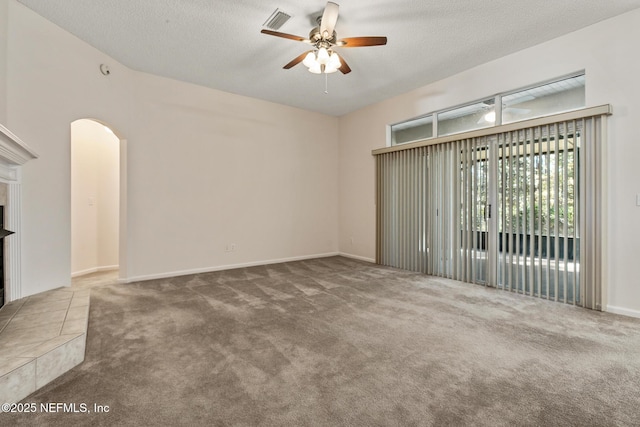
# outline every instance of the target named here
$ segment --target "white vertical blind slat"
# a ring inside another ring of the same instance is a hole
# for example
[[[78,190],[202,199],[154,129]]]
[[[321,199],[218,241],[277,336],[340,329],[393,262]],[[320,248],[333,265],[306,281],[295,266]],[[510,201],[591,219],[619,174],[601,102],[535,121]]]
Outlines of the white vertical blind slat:
[[[539,134],[538,144],[537,175],[536,185],[537,193],[538,219],[537,228],[538,232],[536,236],[537,248],[537,283],[537,296],[543,297],[543,283],[542,279],[543,271],[543,257],[542,244],[544,232],[543,231],[543,218],[546,214],[541,210],[544,209],[543,198],[543,172],[542,167],[543,163],[544,141],[543,134],[548,134],[543,127],[539,127]]]
[[[569,232],[568,228],[569,214],[568,172],[569,164],[568,153],[569,155],[568,146],[569,124],[565,122],[564,127],[562,161],[562,186],[563,212],[564,216],[562,224],[563,228],[562,232],[563,256],[563,302],[568,302],[568,284],[569,280],[568,271],[568,246]]]
[[[547,216],[546,233],[546,272],[545,276],[546,280],[546,298],[550,299],[551,275],[551,230],[550,218],[551,216],[551,187],[552,183],[551,176],[551,128],[547,125],[546,129],[548,131],[546,155],[546,183],[547,181],[546,190],[546,211]]]
[[[507,165],[508,165],[506,182],[508,186],[507,199],[507,216],[508,222],[507,226],[508,236],[508,254],[507,261],[508,291],[515,291],[515,281],[516,275],[515,260],[516,234],[515,225],[513,219],[513,214],[515,207],[515,192],[514,183],[515,177],[514,173],[515,167],[515,156],[516,150],[512,132],[505,132],[505,139],[507,146]]]
[[[528,210],[529,216],[529,256],[524,258],[529,260],[528,274],[529,288],[529,295],[533,296],[536,294],[535,289],[535,239],[536,235],[535,226],[535,168],[534,155],[536,146],[535,129],[531,128],[529,131],[530,135],[528,139],[529,143],[529,153],[527,157],[529,161],[528,184],[529,199],[528,197],[529,206]]]
[[[554,240],[554,297],[555,301],[559,301],[559,267],[560,263],[559,258],[559,211],[560,199],[559,195],[560,183],[559,179],[560,173],[559,165],[560,165],[559,157],[560,149],[559,125],[557,123],[554,127],[555,144],[554,145],[554,195],[554,234],[553,232]]]

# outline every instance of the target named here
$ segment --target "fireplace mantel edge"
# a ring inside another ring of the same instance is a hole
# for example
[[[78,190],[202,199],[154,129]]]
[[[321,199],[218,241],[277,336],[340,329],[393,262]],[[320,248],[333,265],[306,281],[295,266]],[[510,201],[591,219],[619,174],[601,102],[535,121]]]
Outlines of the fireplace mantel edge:
[[[0,124],[0,165],[4,165],[5,167],[20,166],[32,159],[38,158],[38,154],[12,132],[2,124]]]

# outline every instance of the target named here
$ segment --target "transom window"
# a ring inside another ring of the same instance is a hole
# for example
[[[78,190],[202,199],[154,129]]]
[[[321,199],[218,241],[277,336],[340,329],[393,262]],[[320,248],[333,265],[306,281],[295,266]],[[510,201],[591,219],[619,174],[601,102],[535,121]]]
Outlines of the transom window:
[[[456,107],[431,113],[399,123],[390,126],[390,133],[391,145],[397,145],[437,137],[460,133],[544,116],[579,109],[585,107],[585,77],[584,72],[554,81],[514,91],[502,93],[482,100]]]

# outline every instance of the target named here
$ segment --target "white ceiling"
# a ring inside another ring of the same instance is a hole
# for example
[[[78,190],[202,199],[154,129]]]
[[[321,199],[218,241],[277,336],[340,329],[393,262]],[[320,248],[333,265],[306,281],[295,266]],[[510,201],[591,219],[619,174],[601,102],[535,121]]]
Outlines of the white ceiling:
[[[234,93],[337,116],[425,85],[464,70],[639,7],[639,0],[333,0],[341,5],[336,30],[339,38],[359,36],[388,36],[387,46],[337,49],[353,70],[350,74],[328,74],[329,94],[324,94],[325,76],[311,74],[301,63],[288,71],[281,68],[309,47],[303,43],[261,34],[262,25],[277,7],[293,16],[279,31],[306,37],[327,3],[323,0],[17,0],[34,11],[129,67],[133,69]]]

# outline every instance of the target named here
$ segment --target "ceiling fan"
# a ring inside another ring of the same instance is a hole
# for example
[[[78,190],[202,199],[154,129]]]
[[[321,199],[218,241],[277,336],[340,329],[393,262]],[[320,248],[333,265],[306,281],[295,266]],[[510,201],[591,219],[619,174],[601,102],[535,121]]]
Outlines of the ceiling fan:
[[[344,75],[352,71],[344,60],[333,49],[337,47],[349,48],[385,45],[387,41],[386,37],[377,36],[363,37],[354,37],[338,39],[335,28],[338,17],[339,5],[329,0],[322,15],[317,18],[318,26],[310,31],[308,39],[303,37],[265,29],[261,30],[261,33],[278,37],[299,41],[313,46],[315,48],[301,54],[285,65],[283,69],[289,69],[301,62],[313,73],[320,74],[341,71]]]

